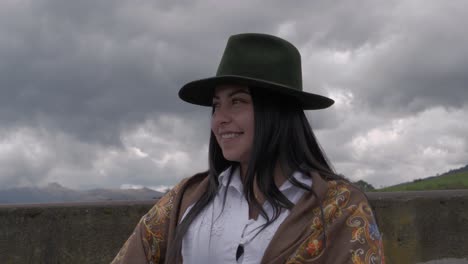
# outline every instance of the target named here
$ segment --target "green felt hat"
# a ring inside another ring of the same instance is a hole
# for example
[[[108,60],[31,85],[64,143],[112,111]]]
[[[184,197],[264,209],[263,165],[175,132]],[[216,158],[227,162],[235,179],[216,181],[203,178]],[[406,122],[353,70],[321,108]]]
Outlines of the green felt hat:
[[[183,100],[193,104],[205,106],[212,106],[213,91],[216,86],[224,84],[234,84],[245,85],[252,89],[260,89],[294,97],[302,104],[303,109],[309,110],[326,108],[332,105],[334,101],[327,97],[303,91],[302,82],[301,60],[299,51],[290,43],[283,39],[271,35],[252,33],[247,33],[230,36],[225,49],[215,77],[197,80],[186,84],[179,90],[179,97]]]

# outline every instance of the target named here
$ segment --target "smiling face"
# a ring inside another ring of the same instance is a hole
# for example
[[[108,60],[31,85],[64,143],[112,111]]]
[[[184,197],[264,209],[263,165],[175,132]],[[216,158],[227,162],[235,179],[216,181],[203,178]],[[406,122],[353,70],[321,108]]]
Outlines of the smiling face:
[[[215,90],[213,98],[213,112],[211,126],[212,131],[222,151],[223,155],[226,160],[239,162],[243,165],[247,165],[250,157],[251,149],[253,144],[254,130],[254,113],[253,102],[249,90],[246,86],[232,85],[220,85]]]

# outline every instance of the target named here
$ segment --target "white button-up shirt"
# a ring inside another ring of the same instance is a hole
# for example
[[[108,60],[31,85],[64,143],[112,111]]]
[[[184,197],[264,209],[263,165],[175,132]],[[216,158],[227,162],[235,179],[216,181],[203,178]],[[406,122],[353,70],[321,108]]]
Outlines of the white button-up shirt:
[[[249,219],[249,206],[243,194],[243,187],[238,169],[233,172],[231,183],[227,186],[229,175],[231,167],[219,175],[220,184],[218,193],[214,199],[197,217],[191,224],[183,239],[182,248],[182,255],[184,263],[188,264],[209,263],[239,263],[248,264],[259,263],[268,245],[279,226],[289,214],[289,210],[284,209],[276,220],[262,231],[258,232],[267,221],[260,215],[257,220]],[[306,191],[293,185],[288,180],[279,189],[292,203],[296,204]],[[294,172],[293,177],[307,186],[313,185],[310,177],[299,172]],[[273,215],[271,204],[266,201],[262,207],[271,219]],[[244,251],[243,255],[236,261],[236,252],[239,245],[243,245]],[[223,201],[225,192],[227,192],[225,207],[223,211]],[[193,205],[186,210],[182,220],[191,209]]]

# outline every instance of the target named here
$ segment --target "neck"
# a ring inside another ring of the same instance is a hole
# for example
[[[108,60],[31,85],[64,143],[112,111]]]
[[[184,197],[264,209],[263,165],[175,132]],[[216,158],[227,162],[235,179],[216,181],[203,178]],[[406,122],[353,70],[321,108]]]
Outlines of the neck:
[[[279,163],[276,163],[274,171],[274,175],[273,175],[275,183],[278,189],[285,182],[287,178],[284,174]],[[259,201],[264,201],[264,198],[257,184],[257,178],[254,182],[254,191],[255,197],[258,197]],[[242,182],[245,183],[246,179],[247,167],[245,164],[240,164],[240,173]]]
[[[248,166],[246,164],[240,163],[240,174],[242,182],[245,182],[246,177],[247,169]]]

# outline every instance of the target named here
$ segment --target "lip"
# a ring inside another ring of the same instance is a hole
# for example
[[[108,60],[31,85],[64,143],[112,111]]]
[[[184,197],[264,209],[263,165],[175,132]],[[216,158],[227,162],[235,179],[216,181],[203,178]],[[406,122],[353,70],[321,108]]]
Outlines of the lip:
[[[245,132],[240,131],[224,130],[219,130],[217,134],[218,136],[222,136],[222,135],[235,133],[236,134],[242,134]]]
[[[232,131],[224,131],[220,133],[218,133],[218,138],[224,143],[236,140],[237,139],[244,134],[242,133],[244,132]],[[223,138],[224,135],[228,135],[226,134],[238,134],[237,136],[229,138]]]

